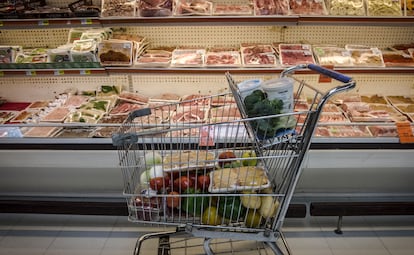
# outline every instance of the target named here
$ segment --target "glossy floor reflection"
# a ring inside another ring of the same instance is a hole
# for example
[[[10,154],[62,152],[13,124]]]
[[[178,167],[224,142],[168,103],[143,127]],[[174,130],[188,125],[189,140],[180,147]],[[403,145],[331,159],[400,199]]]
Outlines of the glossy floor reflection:
[[[89,216],[67,215],[19,214],[0,214],[0,255],[78,255],[117,255],[132,254],[138,237],[144,233],[167,230],[163,227],[143,226],[128,222],[126,217],[120,216]],[[343,235],[338,235],[333,232],[336,224],[336,217],[315,217],[304,219],[286,219],[284,231],[290,247],[294,255],[310,255],[314,254],[323,255],[353,255],[357,254],[366,255],[412,255],[414,250],[414,216],[404,217],[389,216],[385,217],[345,217],[343,223]],[[231,242],[227,240],[213,240],[211,246],[217,254],[272,254],[270,249],[254,242]],[[184,242],[182,238],[170,238],[171,254],[204,254],[202,247],[202,240],[198,239],[189,240]],[[158,239],[152,239],[144,243],[140,254],[149,255],[158,254]]]

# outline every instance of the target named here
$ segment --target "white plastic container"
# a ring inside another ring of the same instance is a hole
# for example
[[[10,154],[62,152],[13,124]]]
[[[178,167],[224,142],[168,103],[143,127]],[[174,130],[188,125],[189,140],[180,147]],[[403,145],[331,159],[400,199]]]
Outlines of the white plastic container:
[[[292,78],[286,77],[282,77],[284,78],[278,78],[265,81],[261,83],[261,87],[264,92],[267,93],[268,99],[271,100],[275,99],[279,99],[283,101],[283,112],[292,112],[293,110],[293,95],[294,81]]]
[[[263,81],[260,79],[249,79],[251,80],[246,80],[238,84],[237,85],[241,96],[243,101],[246,96],[250,95],[253,91],[257,90],[261,90],[261,85]]]

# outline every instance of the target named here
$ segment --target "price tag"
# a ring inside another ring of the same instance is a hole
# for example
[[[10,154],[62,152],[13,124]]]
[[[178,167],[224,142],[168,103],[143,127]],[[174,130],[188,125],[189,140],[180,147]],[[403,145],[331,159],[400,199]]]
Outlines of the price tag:
[[[3,21],[0,21],[0,27],[3,27],[4,26]]]
[[[328,83],[332,81],[332,78],[329,77],[325,75],[321,74],[319,76],[319,83]],[[326,69],[331,69],[331,70],[335,67],[332,65],[325,65],[322,67],[328,68]]]
[[[80,70],[80,75],[90,75],[91,73],[91,71],[89,70]]]
[[[2,71],[0,71],[0,77],[4,77],[4,72]]]
[[[49,24],[49,20],[39,20],[38,23],[39,26],[48,26]]]
[[[26,71],[26,76],[36,76],[36,71],[31,71],[33,70],[29,71]]]
[[[82,19],[81,21],[81,25],[92,25],[93,23],[91,19]]]
[[[54,73],[55,76],[59,76],[64,75],[64,70],[55,70]]]
[[[399,135],[400,141],[400,143],[414,143],[414,137],[413,132],[411,126],[409,122],[398,122],[397,124],[396,122],[397,131]]]

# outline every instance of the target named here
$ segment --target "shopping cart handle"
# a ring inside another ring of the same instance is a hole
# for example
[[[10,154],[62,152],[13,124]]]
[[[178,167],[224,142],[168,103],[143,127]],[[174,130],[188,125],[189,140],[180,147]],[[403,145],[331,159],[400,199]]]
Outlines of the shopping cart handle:
[[[312,70],[327,76],[336,80],[340,81],[344,83],[348,83],[352,81],[352,78],[343,74],[321,66],[313,64],[308,64],[307,67]]]

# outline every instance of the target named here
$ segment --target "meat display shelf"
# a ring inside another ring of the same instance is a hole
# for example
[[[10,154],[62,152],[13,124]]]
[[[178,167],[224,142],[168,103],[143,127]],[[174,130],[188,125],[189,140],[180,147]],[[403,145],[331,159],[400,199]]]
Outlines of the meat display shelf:
[[[48,18],[42,19],[6,19],[0,20],[0,29],[24,29],[31,28],[36,29],[59,28],[84,27],[89,27],[100,26],[101,24],[100,20],[95,17],[93,18],[54,18],[46,19]]]
[[[108,27],[109,26],[158,26],[162,25],[167,26],[175,26],[179,25],[183,26],[194,25],[215,25],[222,26],[223,24],[230,25],[263,25],[267,26],[272,25],[325,25],[329,26],[336,25],[392,26],[412,26],[414,23],[414,16],[394,17],[377,17],[329,16],[190,16],[180,17],[173,16],[169,17],[150,17],[146,18],[134,17],[116,17],[102,18],[94,17],[78,18],[22,19],[4,19],[0,20],[0,29],[23,29],[32,28],[36,29],[55,28],[85,27],[100,26]]]
[[[60,76],[67,75],[65,76],[74,75],[79,76],[86,75],[107,75],[107,71],[103,68],[98,68],[78,69],[75,68],[71,69],[0,69],[0,77],[19,76],[25,76],[29,77],[38,76]]]

